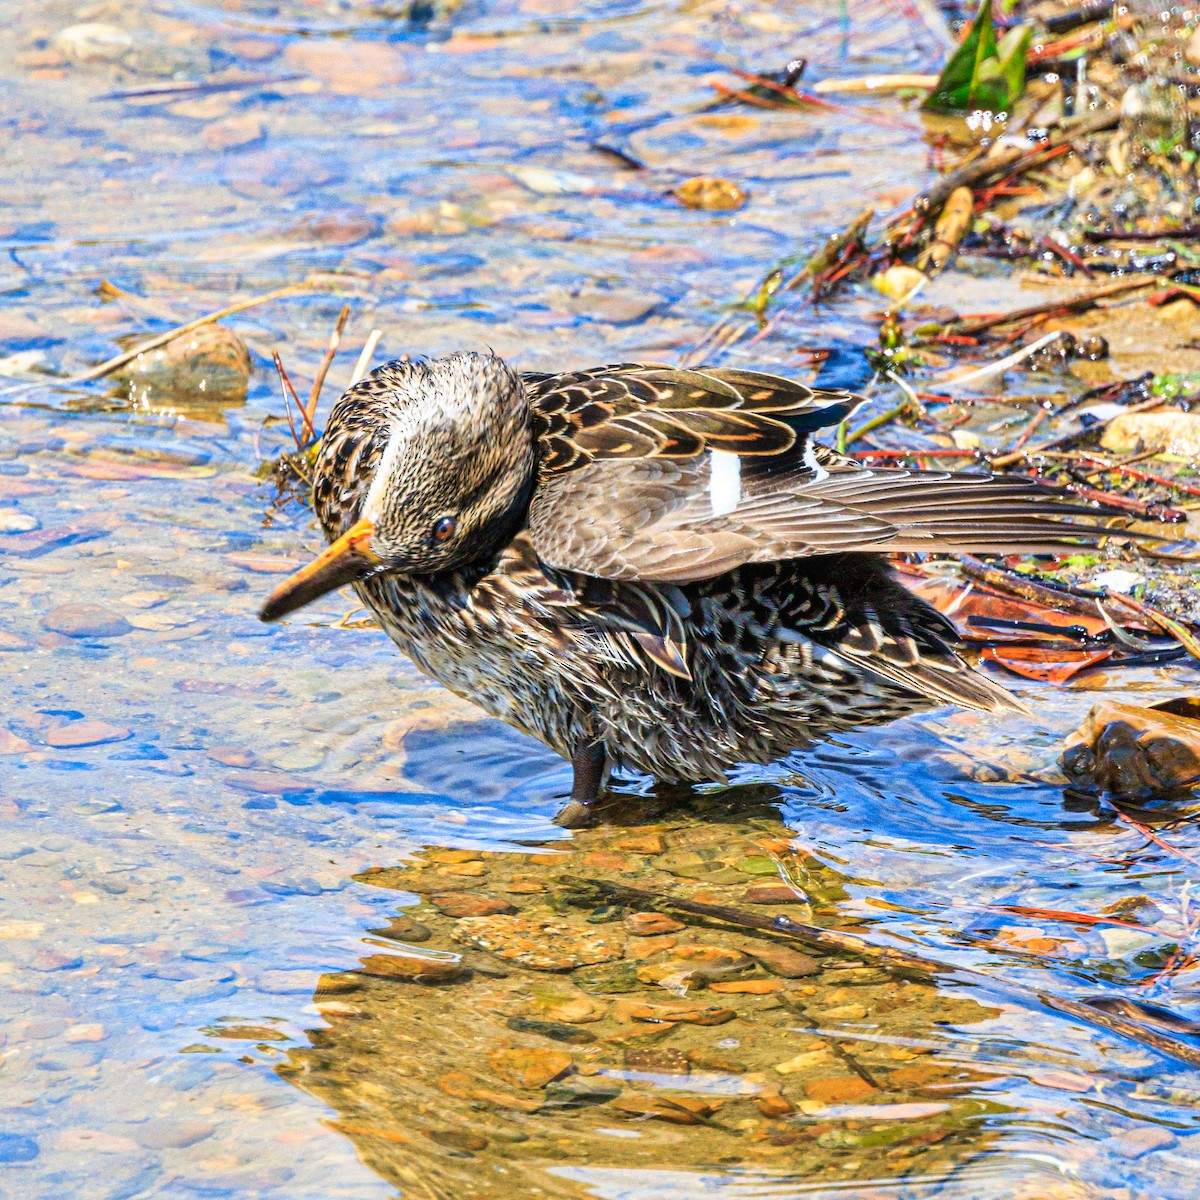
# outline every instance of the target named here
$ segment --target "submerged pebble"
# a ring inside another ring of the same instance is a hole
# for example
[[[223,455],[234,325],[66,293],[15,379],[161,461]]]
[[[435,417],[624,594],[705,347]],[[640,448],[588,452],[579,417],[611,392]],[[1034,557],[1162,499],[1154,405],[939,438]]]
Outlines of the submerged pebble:
[[[109,638],[122,636],[132,631],[132,627],[126,619],[119,614],[95,604],[80,602],[59,605],[46,614],[42,619],[43,628],[73,638]]]

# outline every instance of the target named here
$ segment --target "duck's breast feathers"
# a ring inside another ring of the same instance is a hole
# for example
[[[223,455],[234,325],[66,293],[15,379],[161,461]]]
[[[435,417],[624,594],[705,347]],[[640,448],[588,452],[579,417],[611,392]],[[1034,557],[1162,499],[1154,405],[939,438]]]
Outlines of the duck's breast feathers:
[[[1096,509],[1064,502],[1056,490],[1022,477],[889,468],[868,470],[812,441],[813,430],[841,422],[863,402],[851,393],[813,389],[772,376],[733,370],[676,370],[660,366],[626,364],[566,375],[525,377],[538,437],[541,471],[528,519],[536,551],[548,566],[606,578],[683,583],[709,578],[740,565],[852,551],[1054,552],[1104,534]]]

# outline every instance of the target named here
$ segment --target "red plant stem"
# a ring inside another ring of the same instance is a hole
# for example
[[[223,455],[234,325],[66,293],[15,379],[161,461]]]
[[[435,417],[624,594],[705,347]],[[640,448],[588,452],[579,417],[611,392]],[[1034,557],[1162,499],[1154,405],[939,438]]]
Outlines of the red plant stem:
[[[1047,236],[1038,243],[1042,248],[1076,269],[1083,272],[1091,281],[1096,277],[1096,273],[1072,250],[1059,244],[1054,239]]]
[[[877,457],[890,458],[913,457],[963,457],[970,458],[975,456],[975,452],[971,450],[936,448],[938,449],[879,449],[854,451],[848,452],[852,458],[872,458]]]
[[[1010,448],[1010,453],[1022,449],[1032,435],[1048,415],[1048,409],[1040,408]]]
[[[1089,500],[1126,510],[1139,516],[1171,523],[1187,522],[1186,511],[1143,501],[1133,498],[1076,484],[1066,484],[1065,489]]]
[[[1152,842],[1168,852],[1195,865],[1200,866],[1200,860],[1190,854],[1159,837],[1154,831],[1118,810],[1114,810],[1118,821],[1124,823],[1144,836]]]
[[[1054,42],[1047,43],[1029,51],[1026,56],[1026,63],[1028,67],[1043,61],[1053,60],[1061,55],[1088,43],[1096,37],[1096,31],[1089,29],[1082,33]]]
[[[739,77],[787,97],[830,110],[837,111],[840,106],[835,103],[827,101],[810,93],[802,91],[793,87],[788,87],[758,75],[736,68],[731,68],[732,72]]]
[[[776,103],[754,95],[746,91],[730,88],[718,82],[712,81],[709,85],[724,97],[731,99],[736,99],[751,105],[778,111],[786,110],[796,106],[780,103]]]
[[[1151,482],[1180,491],[1187,495],[1200,496],[1200,488],[1189,484],[1137,468],[1119,464],[1107,464],[1099,459],[1084,455],[1083,459],[1087,462],[1095,465],[1098,470],[1117,472],[1142,481]]]
[[[1090,925],[1110,925],[1119,926],[1163,937],[1172,937],[1176,935],[1141,924],[1104,916],[1080,913],[1071,911],[1016,905],[985,906],[986,911],[998,911],[1064,921],[1077,924]]]
[[[1155,986],[1165,978],[1169,978],[1181,973],[1196,962],[1195,955],[1191,953],[1185,955],[1182,949],[1177,949],[1162,968],[1147,980],[1140,985],[1142,989],[1148,989]]]

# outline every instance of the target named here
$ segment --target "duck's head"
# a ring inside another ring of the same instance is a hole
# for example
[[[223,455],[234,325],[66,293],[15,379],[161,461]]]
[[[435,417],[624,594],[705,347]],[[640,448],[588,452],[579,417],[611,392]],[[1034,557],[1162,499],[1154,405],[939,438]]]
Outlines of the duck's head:
[[[333,408],[314,467],[314,503],[330,544],[320,556],[276,587],[259,613],[265,622],[278,619],[339,586],[385,572],[432,575],[480,561],[503,547],[523,525],[535,474],[535,450],[531,418],[521,378],[496,356],[465,353],[436,360],[388,363],[346,392]]]

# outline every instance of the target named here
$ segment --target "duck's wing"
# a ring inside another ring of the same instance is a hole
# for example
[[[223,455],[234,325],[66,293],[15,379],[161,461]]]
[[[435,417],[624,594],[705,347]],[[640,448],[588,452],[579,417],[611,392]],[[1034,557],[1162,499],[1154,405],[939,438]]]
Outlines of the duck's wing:
[[[901,469],[867,469],[815,443],[812,434],[846,419],[863,401],[850,392],[817,390],[774,376],[727,369],[678,370],[654,365],[622,364],[568,375],[525,377],[539,440],[541,471],[530,513],[530,532],[539,557],[549,566],[604,578],[686,583],[714,576],[747,562],[780,560],[853,551],[1056,552],[1104,534],[1097,509],[1063,502],[1062,494],[1035,481],[1012,476]]]

